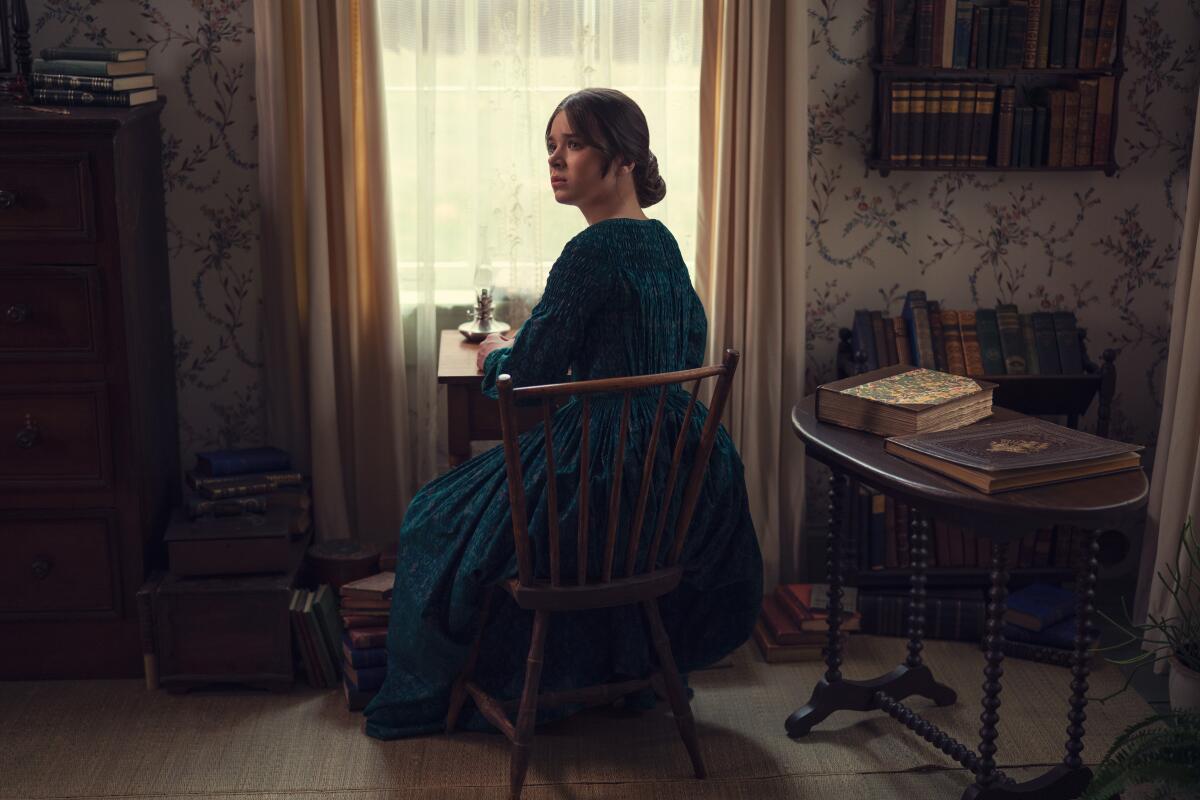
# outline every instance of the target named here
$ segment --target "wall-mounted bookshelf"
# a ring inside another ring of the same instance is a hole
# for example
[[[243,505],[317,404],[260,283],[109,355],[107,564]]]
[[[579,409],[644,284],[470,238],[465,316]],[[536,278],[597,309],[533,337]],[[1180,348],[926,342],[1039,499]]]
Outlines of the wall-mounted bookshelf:
[[[1125,0],[879,0],[876,11],[875,100],[873,110],[874,149],[866,164],[886,176],[891,170],[962,171],[1096,171],[1114,175],[1125,22]]]

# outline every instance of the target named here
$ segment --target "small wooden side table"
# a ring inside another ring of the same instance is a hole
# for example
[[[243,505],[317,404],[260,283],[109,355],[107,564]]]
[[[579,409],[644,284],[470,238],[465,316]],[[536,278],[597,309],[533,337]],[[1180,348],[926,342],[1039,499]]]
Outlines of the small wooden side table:
[[[1145,473],[1139,470],[994,495],[986,495],[884,452],[884,437],[816,421],[812,395],[795,406],[792,417],[794,431],[805,443],[807,455],[827,465],[833,473],[829,493],[828,575],[830,612],[825,675],[814,689],[808,704],[794,712],[784,724],[790,737],[799,737],[837,710],[882,710],[973,772],[976,780],[963,793],[962,800],[1053,800],[1079,797],[1093,776],[1082,760],[1090,643],[1096,634],[1092,624],[1098,530],[1127,524],[1148,498]],[[1090,532],[1083,542],[1077,584],[1076,630],[1064,761],[1035,779],[1018,784],[995,767],[1002,673],[1002,626],[1008,582],[1007,543],[1052,523],[1076,525]],[[886,674],[866,681],[843,679],[839,631],[842,591],[841,527],[843,522],[843,492],[848,479],[860,481],[908,503],[913,510],[909,534],[912,566],[908,653],[905,662]],[[919,695],[942,707],[956,702],[956,692],[937,681],[922,658],[926,567],[930,516],[962,524],[991,539],[991,582],[986,628],[981,740],[977,751],[955,740],[902,702],[908,696]],[[1021,416],[1015,412],[995,407],[992,419],[998,421]]]
[[[438,363],[438,384],[447,386],[448,428],[448,453],[450,466],[456,466],[471,458],[470,442],[475,441],[497,441],[502,439],[498,401],[485,397],[480,390],[482,373],[477,370],[475,362],[478,345],[466,341],[457,330],[443,330],[440,337]],[[519,431],[523,432],[542,422],[540,407],[517,408],[516,413]]]

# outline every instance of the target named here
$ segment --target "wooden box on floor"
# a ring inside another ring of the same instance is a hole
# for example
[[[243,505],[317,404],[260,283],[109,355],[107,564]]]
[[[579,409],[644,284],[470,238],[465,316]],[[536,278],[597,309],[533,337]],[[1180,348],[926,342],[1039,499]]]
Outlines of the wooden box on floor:
[[[291,686],[293,679],[293,653],[289,605],[308,542],[307,537],[292,542],[292,559],[287,573],[195,578],[167,575],[152,593],[153,643],[161,686],[171,691],[183,691],[215,683],[232,683],[283,691]]]

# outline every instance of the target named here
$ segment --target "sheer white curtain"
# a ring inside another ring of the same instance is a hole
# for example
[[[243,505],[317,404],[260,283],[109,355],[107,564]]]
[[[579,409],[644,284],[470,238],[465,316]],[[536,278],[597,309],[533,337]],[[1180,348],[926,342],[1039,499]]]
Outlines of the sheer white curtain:
[[[493,274],[498,301],[497,317],[517,327],[541,294],[548,270],[566,242],[587,224],[576,208],[557,205],[550,190],[544,140],[545,125],[558,102],[569,93],[588,86],[616,87],[636,101],[647,116],[651,141],[668,189],[666,199],[646,211],[671,228],[690,267],[695,247],[702,0],[379,0],[395,247],[404,309],[409,315],[407,342],[416,371],[413,386],[429,389],[425,404],[413,403],[433,453],[438,306],[471,306],[477,266],[487,265]]]

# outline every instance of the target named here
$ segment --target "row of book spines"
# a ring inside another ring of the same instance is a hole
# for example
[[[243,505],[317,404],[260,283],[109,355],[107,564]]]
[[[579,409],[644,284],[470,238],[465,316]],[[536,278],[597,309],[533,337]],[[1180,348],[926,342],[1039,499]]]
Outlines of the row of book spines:
[[[300,588],[293,589],[289,612],[293,636],[300,654],[305,673],[310,684],[317,688],[330,688],[336,686],[340,675],[339,666],[340,631],[336,630],[336,600],[325,584],[315,592]]]
[[[1041,101],[1037,105],[1016,107],[1016,87],[996,88],[993,84],[963,83],[894,82],[890,87],[887,158],[894,165],[946,167],[956,166],[1041,167],[1105,166],[1109,161],[1115,101],[1115,77],[1076,80],[1070,88],[1049,88],[1036,90]]]
[[[342,686],[348,710],[355,711],[362,710],[380,690],[386,677],[387,669],[387,648],[353,649],[347,641],[343,641]]]
[[[985,632],[987,602],[982,596],[978,598],[938,597],[932,594],[925,597],[923,633],[925,638],[961,641],[980,641]],[[908,636],[911,599],[905,595],[861,592],[859,598],[862,633],[889,636]]]
[[[986,166],[990,153],[997,86],[987,83],[933,83],[900,81],[892,83],[890,88],[889,147],[888,158],[897,165],[929,166]]]
[[[1116,40],[1122,0],[1012,0],[1005,6],[982,7],[969,0],[918,0],[916,7],[916,45],[914,53],[918,65],[943,68],[1105,69],[1111,66],[1116,56]],[[900,0],[889,0],[898,6]]]
[[[845,565],[861,571],[911,567],[909,534],[912,511],[907,504],[860,484],[850,488],[844,512],[846,518],[843,524],[843,551],[849,550],[853,562]],[[1008,543],[1007,562],[1013,568],[1057,567],[1074,568],[1081,541],[1079,530],[1069,526],[1045,528]],[[926,567],[988,568],[991,564],[991,540],[962,526],[934,518],[930,527],[931,542],[927,548]]]
[[[909,302],[910,316],[884,317],[880,311],[859,310],[855,312],[852,347],[865,355],[868,369],[899,364],[916,366],[969,376],[1016,374],[1054,375],[1061,374],[1081,374],[1084,368],[1078,328],[1073,312],[1038,312],[1020,315],[1013,304],[1003,304],[996,309],[942,310],[936,301],[924,301],[923,296]]]

